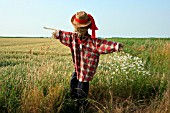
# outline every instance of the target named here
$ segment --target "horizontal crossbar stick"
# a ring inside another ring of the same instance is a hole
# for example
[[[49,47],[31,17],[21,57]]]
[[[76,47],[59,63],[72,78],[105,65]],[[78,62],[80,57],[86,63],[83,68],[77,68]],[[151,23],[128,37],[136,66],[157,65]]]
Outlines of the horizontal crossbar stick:
[[[57,29],[45,27],[43,27],[44,29],[53,30],[57,30]]]

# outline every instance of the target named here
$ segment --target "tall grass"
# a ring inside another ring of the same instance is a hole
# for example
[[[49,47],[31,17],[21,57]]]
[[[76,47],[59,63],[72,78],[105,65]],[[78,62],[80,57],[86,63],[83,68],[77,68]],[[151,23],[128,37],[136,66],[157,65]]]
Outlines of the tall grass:
[[[159,113],[170,112],[170,85],[169,80],[170,70],[170,44],[169,40],[161,39],[107,39],[110,40],[117,41],[125,44],[124,51],[125,52],[101,55],[98,69],[96,74],[90,85],[89,98],[88,96],[89,106],[87,112],[94,112],[109,113],[113,112],[117,113],[126,112],[155,112]],[[28,39],[23,38],[11,39],[0,38],[0,108],[0,112],[4,113],[7,112],[21,112],[28,113],[32,112],[34,113],[51,112],[49,113],[58,112],[62,113],[67,112],[75,112],[76,108],[75,102],[70,99],[69,94],[69,82],[73,69],[71,55],[69,48],[65,47],[56,40],[52,41],[51,39],[38,39],[34,38]]]

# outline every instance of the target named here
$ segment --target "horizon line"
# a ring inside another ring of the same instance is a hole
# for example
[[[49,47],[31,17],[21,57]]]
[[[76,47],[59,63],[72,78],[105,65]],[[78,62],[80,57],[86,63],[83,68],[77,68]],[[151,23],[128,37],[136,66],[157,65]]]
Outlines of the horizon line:
[[[106,37],[102,37],[98,36],[97,38],[170,38],[170,36],[164,36],[160,37],[156,36],[147,36],[149,37],[145,36],[114,36]],[[0,38],[49,38],[52,36],[0,36]]]

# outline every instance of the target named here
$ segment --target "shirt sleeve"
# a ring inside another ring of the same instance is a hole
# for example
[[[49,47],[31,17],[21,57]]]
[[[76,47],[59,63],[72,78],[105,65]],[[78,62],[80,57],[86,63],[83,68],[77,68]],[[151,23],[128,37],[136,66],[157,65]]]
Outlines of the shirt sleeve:
[[[119,43],[105,40],[100,39],[96,39],[94,43],[95,43],[96,48],[99,54],[104,54],[111,53],[117,51],[118,51]]]
[[[56,38],[60,40],[61,43],[69,47],[71,46],[71,42],[73,33],[72,32],[68,32],[60,30],[58,30],[55,35],[56,35]]]

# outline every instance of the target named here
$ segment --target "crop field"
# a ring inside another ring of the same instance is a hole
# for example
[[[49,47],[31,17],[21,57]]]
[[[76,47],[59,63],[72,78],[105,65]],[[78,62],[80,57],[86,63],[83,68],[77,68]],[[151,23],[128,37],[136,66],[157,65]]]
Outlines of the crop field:
[[[124,46],[124,52],[116,52],[108,54],[104,54],[100,56],[100,61],[95,75],[93,79],[90,83],[89,95],[87,99],[89,104],[87,112],[92,113],[165,113],[170,113],[170,39],[156,38],[109,38],[106,40],[111,40],[115,42],[121,42]],[[71,100],[69,91],[71,75],[74,69],[69,48],[63,45],[57,40],[49,38],[0,38],[0,113],[75,113],[76,107],[75,102]]]

